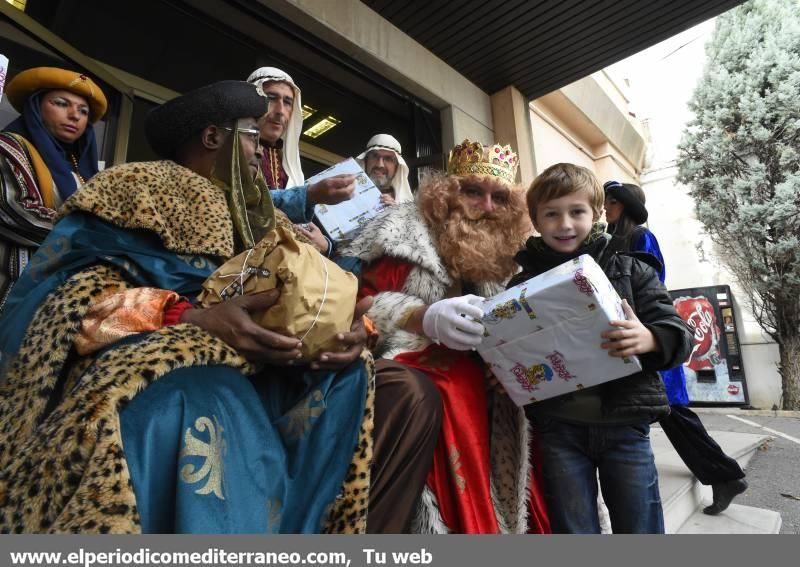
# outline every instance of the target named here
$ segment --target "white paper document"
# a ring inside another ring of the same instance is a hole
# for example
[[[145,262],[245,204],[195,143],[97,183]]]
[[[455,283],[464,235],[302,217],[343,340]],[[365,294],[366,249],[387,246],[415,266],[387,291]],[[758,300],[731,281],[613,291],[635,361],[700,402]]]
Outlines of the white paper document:
[[[349,158],[306,180],[306,183],[311,184],[336,175],[350,174],[356,176],[354,194],[350,200],[334,205],[315,205],[315,211],[316,216],[331,238],[339,244],[354,239],[364,226],[386,207],[380,203],[381,193],[353,158]]]
[[[2,99],[4,87],[6,80],[7,72],[9,61],[7,57],[1,54],[0,55],[0,102]]]

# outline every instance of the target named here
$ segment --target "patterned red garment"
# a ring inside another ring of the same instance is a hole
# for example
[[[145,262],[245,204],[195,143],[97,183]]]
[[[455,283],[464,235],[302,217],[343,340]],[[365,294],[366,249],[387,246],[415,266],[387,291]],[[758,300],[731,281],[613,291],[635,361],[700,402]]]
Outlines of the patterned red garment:
[[[0,131],[0,163],[5,164],[0,170],[0,311],[14,285],[38,248],[52,228],[52,224],[56,217],[55,191],[52,176],[43,160],[34,146],[20,135]]]
[[[413,266],[410,262],[396,258],[385,256],[367,266],[362,273],[361,284],[358,294],[358,299],[375,295],[380,292],[391,291],[401,291],[406,280]]]
[[[444,411],[440,435],[434,455],[432,467],[428,474],[427,484],[436,496],[442,519],[452,533],[475,534],[497,534],[499,530],[491,494],[490,442],[486,388],[482,363],[469,353],[456,351],[437,345],[432,345],[423,351],[403,353],[395,357],[396,361],[425,372],[437,387],[442,397]]]
[[[444,410],[441,432],[427,483],[436,496],[443,521],[453,533],[484,533],[493,534],[499,532],[490,489],[490,470],[488,409],[482,364],[470,355],[433,345],[424,351],[403,353],[395,357],[396,361],[425,372],[438,388],[442,397]],[[373,295],[382,291],[401,291],[413,266],[410,262],[392,257],[384,257],[369,265],[363,272],[359,298]]]
[[[263,156],[261,164],[261,168],[267,185],[270,189],[285,189],[288,182],[288,174],[285,170],[282,164],[282,149],[277,147],[272,147],[264,146]]]
[[[163,326],[171,326],[180,323],[181,316],[185,311],[194,307],[188,298],[182,297],[177,302],[167,307],[164,313],[163,322]]]

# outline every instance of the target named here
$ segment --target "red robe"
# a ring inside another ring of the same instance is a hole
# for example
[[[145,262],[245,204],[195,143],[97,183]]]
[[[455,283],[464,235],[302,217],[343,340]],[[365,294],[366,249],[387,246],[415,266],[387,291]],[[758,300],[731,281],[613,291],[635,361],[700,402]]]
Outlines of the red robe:
[[[271,189],[285,189],[288,182],[288,174],[283,167],[282,158],[282,146],[283,148],[282,140],[279,140],[279,144],[277,147],[263,146],[263,155],[261,163],[261,169],[267,185]]]
[[[440,436],[427,482],[428,486],[435,495],[443,521],[453,533],[482,534],[499,533],[490,487],[491,466],[487,395],[484,365],[474,353],[454,351],[442,346],[432,345],[420,352],[408,352],[397,355],[394,360],[425,372],[437,387],[442,397],[444,411]],[[359,297],[369,296],[388,291],[401,291],[413,266],[410,262],[396,258],[385,256],[367,267],[363,273]],[[551,533],[541,490],[541,479],[534,474],[530,481],[531,497],[529,533]]]

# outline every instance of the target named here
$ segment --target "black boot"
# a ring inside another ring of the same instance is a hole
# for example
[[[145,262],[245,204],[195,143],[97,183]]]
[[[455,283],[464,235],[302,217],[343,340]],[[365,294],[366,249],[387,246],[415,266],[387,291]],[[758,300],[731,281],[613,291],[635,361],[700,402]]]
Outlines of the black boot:
[[[743,479],[738,479],[712,485],[713,495],[713,503],[709,506],[703,509],[704,513],[710,515],[716,515],[723,511],[728,507],[735,496],[745,491],[748,486],[747,482]]]

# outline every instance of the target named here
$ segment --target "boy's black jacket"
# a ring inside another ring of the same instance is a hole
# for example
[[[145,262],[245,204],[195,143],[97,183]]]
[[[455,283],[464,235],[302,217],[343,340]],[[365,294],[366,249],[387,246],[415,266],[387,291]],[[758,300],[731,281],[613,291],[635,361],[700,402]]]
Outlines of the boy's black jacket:
[[[674,309],[671,297],[658,278],[657,270],[659,263],[655,257],[646,253],[622,253],[609,247],[610,235],[600,234],[572,254],[558,253],[549,248],[537,237],[529,238],[524,249],[514,257],[523,269],[509,281],[509,287],[523,282],[582,254],[590,254],[601,267],[620,296],[627,300],[642,323],[653,332],[661,347],[661,352],[639,355],[643,370],[635,374],[600,385],[603,414],[616,417],[640,417],[654,420],[670,412],[663,383],[656,371],[672,368],[684,362],[690,354],[692,339],[691,331]],[[536,404],[559,403],[559,397]]]

